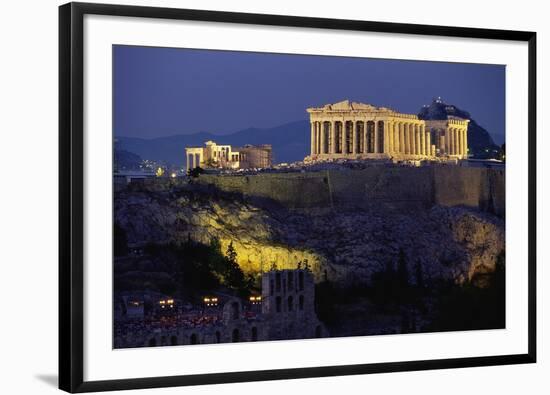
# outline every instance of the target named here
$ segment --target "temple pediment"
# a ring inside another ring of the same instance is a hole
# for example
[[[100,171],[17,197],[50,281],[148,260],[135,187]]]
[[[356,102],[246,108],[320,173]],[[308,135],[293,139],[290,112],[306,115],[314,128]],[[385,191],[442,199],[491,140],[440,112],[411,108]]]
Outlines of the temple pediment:
[[[377,107],[370,104],[358,102],[353,102],[349,100],[344,100],[339,102],[325,105],[320,107],[315,108],[311,108],[311,110],[332,111],[366,111],[370,112],[385,111],[383,112],[391,111],[390,109],[382,107]]]

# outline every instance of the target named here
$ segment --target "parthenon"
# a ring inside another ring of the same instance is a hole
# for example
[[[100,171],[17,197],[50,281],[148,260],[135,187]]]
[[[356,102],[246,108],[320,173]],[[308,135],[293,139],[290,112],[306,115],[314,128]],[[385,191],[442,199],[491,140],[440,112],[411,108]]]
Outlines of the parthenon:
[[[311,143],[310,156],[311,160],[342,159],[433,159],[437,157],[445,157],[461,159],[466,158],[468,154],[467,131],[469,120],[456,117],[449,117],[445,120],[421,120],[416,115],[400,113],[385,107],[376,107],[368,104],[346,101],[306,109],[310,115],[311,131]]]

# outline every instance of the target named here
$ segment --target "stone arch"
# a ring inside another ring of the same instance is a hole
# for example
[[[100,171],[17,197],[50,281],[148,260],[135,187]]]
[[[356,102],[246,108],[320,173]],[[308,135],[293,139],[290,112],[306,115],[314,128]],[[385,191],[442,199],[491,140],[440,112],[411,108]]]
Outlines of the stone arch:
[[[257,341],[258,339],[258,330],[255,326],[251,328],[251,341]]]
[[[282,308],[282,301],[280,296],[277,296],[276,299],[276,312],[279,313],[281,312]]]
[[[240,334],[238,328],[234,328],[232,332],[232,342],[239,342],[240,340]]]
[[[231,319],[235,320],[239,318],[239,306],[238,302],[232,302],[230,306],[231,306]]]
[[[317,338],[321,338],[322,336],[322,330],[321,325],[317,325],[315,329],[315,337]]]
[[[232,298],[225,303],[223,309],[223,319],[226,323],[230,321],[238,320],[240,318],[240,314],[242,310],[240,302],[237,298]]]

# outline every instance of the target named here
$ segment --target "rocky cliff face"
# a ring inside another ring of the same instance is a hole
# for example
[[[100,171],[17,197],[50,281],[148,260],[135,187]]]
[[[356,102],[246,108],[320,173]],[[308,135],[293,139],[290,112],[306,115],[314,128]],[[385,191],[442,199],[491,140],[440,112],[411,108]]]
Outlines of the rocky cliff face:
[[[429,209],[392,207],[382,205],[350,210],[340,207],[329,209],[290,210],[274,205],[253,205],[235,197],[218,194],[214,197],[205,192],[182,189],[156,192],[123,190],[115,195],[115,221],[126,231],[129,244],[181,242],[188,238],[207,243],[213,237],[219,238],[225,251],[230,241],[236,247],[239,263],[245,272],[253,273],[268,269],[274,265],[280,268],[295,268],[298,262],[307,260],[318,280],[327,277],[344,285],[357,285],[368,283],[372,274],[384,268],[389,263],[396,263],[401,249],[406,258],[410,273],[414,272],[413,266],[419,265],[426,280],[447,279],[460,283],[476,275],[493,271],[498,254],[504,249],[504,224],[502,220],[491,215],[460,207],[447,208],[436,206]]]

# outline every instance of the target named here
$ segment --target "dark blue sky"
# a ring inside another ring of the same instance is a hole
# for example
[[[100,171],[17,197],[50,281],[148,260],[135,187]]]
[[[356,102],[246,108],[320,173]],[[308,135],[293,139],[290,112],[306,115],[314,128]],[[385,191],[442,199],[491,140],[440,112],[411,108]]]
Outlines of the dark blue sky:
[[[205,131],[217,134],[227,134],[250,127],[271,127],[307,118],[306,108],[348,99],[391,108],[401,112],[417,114],[423,104],[429,104],[433,97],[441,96],[444,101],[470,112],[473,118],[490,132],[497,143],[503,143],[505,126],[505,66],[335,57],[274,54],[147,47],[114,46],[114,135],[148,138]]]

